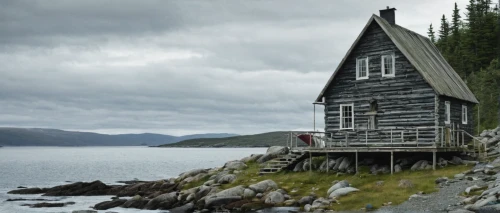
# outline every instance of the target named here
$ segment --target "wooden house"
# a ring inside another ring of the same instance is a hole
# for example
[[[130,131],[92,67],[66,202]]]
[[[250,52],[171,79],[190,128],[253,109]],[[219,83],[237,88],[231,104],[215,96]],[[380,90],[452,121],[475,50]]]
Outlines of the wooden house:
[[[473,106],[479,102],[466,84],[444,58],[430,39],[396,24],[394,8],[379,11],[381,16],[373,15],[368,22],[334,72],[315,101],[315,104],[323,104],[325,116],[325,133],[335,141],[340,140],[362,143],[394,142],[401,137],[400,143],[416,142],[422,145],[431,145],[455,137],[460,143],[460,135],[455,135],[450,130],[459,129],[469,133],[473,133]]]

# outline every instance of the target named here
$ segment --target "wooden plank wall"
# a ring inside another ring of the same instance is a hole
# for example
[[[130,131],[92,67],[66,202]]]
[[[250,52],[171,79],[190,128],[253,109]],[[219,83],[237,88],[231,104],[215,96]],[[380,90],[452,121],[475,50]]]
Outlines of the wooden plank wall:
[[[473,135],[474,135],[475,122],[473,109],[475,105],[472,103],[453,98],[444,96],[439,96],[438,115],[439,122],[439,126],[445,126],[450,127],[454,123],[456,128],[457,123],[460,129],[462,129]],[[445,124],[445,101],[450,101],[450,124]],[[466,105],[468,110],[467,115],[468,119],[467,120],[467,124],[462,124],[462,104]]]
[[[330,86],[325,93],[325,132],[338,132],[340,123],[339,110],[340,104],[354,103],[355,119],[355,129],[366,129],[368,116],[364,115],[370,108],[369,100],[373,99],[377,100],[378,107],[377,116],[377,129],[410,129],[420,126],[436,126],[435,106],[436,102],[435,92],[377,24],[375,22],[370,25],[365,34],[349,56]],[[396,75],[391,78],[381,76],[381,55],[394,53],[396,62]],[[369,80],[356,80],[356,57],[369,56]],[[436,137],[435,128],[419,134],[420,141],[434,142]],[[380,134],[374,134],[370,141],[379,142]],[[339,135],[338,140],[343,138]]]

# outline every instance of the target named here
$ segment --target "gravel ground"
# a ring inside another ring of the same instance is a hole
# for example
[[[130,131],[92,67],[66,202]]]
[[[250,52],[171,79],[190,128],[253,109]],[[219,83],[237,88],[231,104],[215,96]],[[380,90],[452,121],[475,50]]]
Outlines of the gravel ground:
[[[399,205],[395,206],[390,206],[381,208],[374,212],[381,213],[395,213],[406,212],[410,213],[425,212],[447,212],[447,209],[457,209],[463,206],[457,206],[458,203],[464,199],[464,197],[459,196],[466,188],[475,184],[485,183],[481,180],[473,181],[462,180],[453,183],[449,183],[449,186],[445,186],[437,192],[425,195],[421,195],[423,196],[418,198],[413,198]]]

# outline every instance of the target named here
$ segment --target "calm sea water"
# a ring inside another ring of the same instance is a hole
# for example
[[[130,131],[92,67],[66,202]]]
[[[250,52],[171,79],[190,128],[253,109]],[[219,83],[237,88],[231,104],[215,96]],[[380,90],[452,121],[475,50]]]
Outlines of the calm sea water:
[[[10,195],[5,192],[15,189],[19,186],[32,187],[50,187],[70,182],[99,180],[109,184],[116,184],[116,181],[137,179],[144,180],[153,180],[164,179],[177,176],[181,173],[193,169],[219,167],[229,160],[236,160],[255,153],[265,153],[266,148],[160,148],[138,147],[1,147],[0,152],[0,213],[43,212],[69,212],[73,210],[84,210],[101,201],[109,200],[111,196],[83,197],[42,197],[63,202],[73,201],[77,204],[61,208],[44,208],[36,209],[19,206],[25,203],[37,203],[28,201],[12,202],[4,201],[10,198],[40,198],[40,195]],[[158,211],[146,211],[116,208],[108,211],[123,212],[160,212]]]

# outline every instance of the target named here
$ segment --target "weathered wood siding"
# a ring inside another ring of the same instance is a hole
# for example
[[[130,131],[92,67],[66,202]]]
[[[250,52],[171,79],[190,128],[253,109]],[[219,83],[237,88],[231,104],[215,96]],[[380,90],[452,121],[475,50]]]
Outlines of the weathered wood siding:
[[[438,116],[439,126],[445,126],[451,128],[454,123],[456,129],[457,124],[459,128],[464,130],[473,135],[474,135],[474,121],[473,110],[474,104],[472,103],[444,96],[440,96],[439,99],[438,112]],[[450,124],[445,124],[445,101],[450,101]],[[462,105],[467,105],[467,124],[462,124]]]
[[[370,110],[369,100],[373,99],[377,100],[377,129],[411,129],[416,127],[427,126],[434,127],[436,123],[435,111],[436,99],[435,92],[383,31],[377,23],[373,22],[369,27],[342,67],[330,86],[325,93],[325,132],[337,132],[340,127],[340,104],[354,104],[354,129],[366,129],[368,120],[366,113]],[[381,56],[390,53],[395,53],[395,77],[382,77],[381,70]],[[356,58],[369,56],[369,79],[363,80],[356,80]],[[420,132],[419,141],[434,142],[436,137],[435,129],[425,132]],[[369,141],[377,141],[377,136],[373,136]]]

